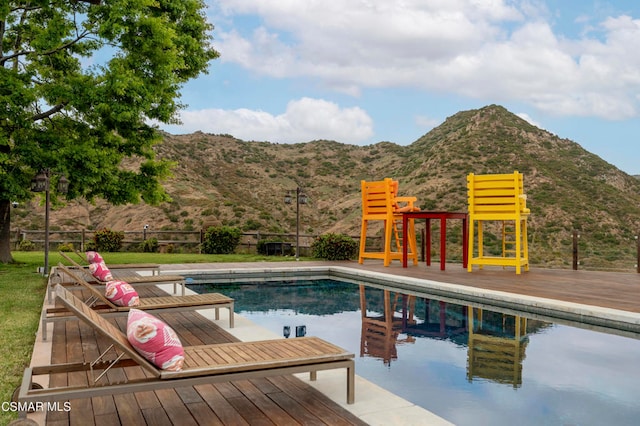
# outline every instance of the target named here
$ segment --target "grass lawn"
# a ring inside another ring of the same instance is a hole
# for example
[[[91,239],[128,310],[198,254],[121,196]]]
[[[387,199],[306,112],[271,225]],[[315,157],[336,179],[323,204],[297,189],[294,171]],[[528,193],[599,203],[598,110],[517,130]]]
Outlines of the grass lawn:
[[[0,403],[9,402],[14,391],[21,381],[24,369],[30,361],[46,290],[46,279],[35,272],[44,264],[44,252],[12,252],[16,263],[8,265],[0,264]],[[292,257],[270,256],[244,254],[218,255],[194,254],[123,253],[107,253],[103,254],[106,263],[157,263],[162,264],[183,263],[228,262],[281,261],[292,260]],[[0,410],[0,425],[5,425],[17,417],[17,413]],[[57,252],[50,252],[49,264],[54,266],[63,259]],[[80,260],[74,253],[68,253],[72,258]]]

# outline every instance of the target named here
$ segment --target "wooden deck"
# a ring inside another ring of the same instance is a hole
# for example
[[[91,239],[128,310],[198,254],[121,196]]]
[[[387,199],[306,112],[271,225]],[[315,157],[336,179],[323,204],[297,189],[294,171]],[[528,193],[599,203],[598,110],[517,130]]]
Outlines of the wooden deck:
[[[307,384],[290,375],[279,377],[186,387],[165,390],[71,400],[71,409],[67,411],[52,411],[47,413],[46,425],[203,425],[364,425],[362,421]],[[79,321],[56,322],[53,331],[51,360],[55,363],[89,361],[107,347],[104,339],[100,337],[89,327]],[[186,346],[237,341],[233,336],[195,312],[162,313],[157,315],[172,326]],[[87,373],[56,374],[51,380],[73,383],[86,383]],[[126,314],[111,320],[123,331],[126,326]],[[144,296],[160,296],[162,291],[150,288],[139,291]],[[139,367],[126,374],[144,374]]]
[[[428,267],[422,263],[404,268],[397,262],[386,268],[379,262],[367,262],[363,265],[352,262],[344,265],[353,268],[411,277],[511,293],[622,310],[630,312],[640,313],[640,273],[607,272],[595,271],[532,268],[516,276],[514,267],[485,267],[481,270],[476,266],[471,274],[459,264],[448,264],[445,271],[440,271],[437,262]]]

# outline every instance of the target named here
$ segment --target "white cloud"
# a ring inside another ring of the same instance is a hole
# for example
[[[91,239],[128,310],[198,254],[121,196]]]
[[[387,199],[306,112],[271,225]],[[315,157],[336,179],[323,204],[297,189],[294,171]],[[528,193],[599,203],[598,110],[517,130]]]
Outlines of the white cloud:
[[[229,134],[244,140],[261,140],[279,143],[288,143],[305,142],[315,139],[326,139],[349,143],[357,143],[365,141],[373,135],[373,122],[367,113],[358,107],[342,108],[337,104],[319,99],[304,98],[288,102],[285,112],[279,115],[275,115],[262,111],[243,109],[230,110],[216,109],[206,109],[195,111],[185,111],[181,112],[182,131],[189,132],[200,131],[218,134]]]
[[[567,39],[555,34],[546,7],[538,2],[453,0],[391,2],[387,0],[319,0],[266,2],[262,0],[219,0],[211,5],[221,17],[222,24],[216,31],[216,47],[222,53],[221,60],[236,63],[256,73],[277,78],[302,77],[318,80],[328,88],[357,96],[366,88],[408,87],[433,92],[447,92],[492,102],[516,101],[533,106],[542,112],[559,115],[595,116],[610,119],[625,119],[639,115],[640,50],[632,48],[640,38],[640,21],[627,16],[610,17],[598,24],[580,16],[589,29],[576,39]],[[257,16],[254,26],[247,30],[225,28],[226,22],[242,16]]]
[[[539,128],[543,128],[543,127],[529,116],[529,114],[525,113],[517,113],[516,115],[526,121],[530,124]]]
[[[414,120],[416,124],[417,125],[425,130],[430,130],[435,127],[442,123],[442,119],[435,119],[430,117],[424,116],[416,116]]]

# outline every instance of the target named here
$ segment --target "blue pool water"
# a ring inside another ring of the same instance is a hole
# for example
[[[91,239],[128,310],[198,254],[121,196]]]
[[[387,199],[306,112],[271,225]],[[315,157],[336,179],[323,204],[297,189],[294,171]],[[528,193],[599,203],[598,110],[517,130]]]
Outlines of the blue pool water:
[[[220,292],[236,299],[236,312],[272,331],[282,333],[283,327],[289,326],[294,339],[296,326],[305,326],[307,335],[319,336],[356,354],[356,373],[386,389],[458,425],[640,425],[640,339],[556,324],[513,313],[502,313],[496,308],[482,308],[442,301],[432,297],[406,296],[399,290],[376,288],[330,280],[309,282],[214,285],[190,285],[197,292]],[[364,317],[360,306],[364,301],[366,307]]]

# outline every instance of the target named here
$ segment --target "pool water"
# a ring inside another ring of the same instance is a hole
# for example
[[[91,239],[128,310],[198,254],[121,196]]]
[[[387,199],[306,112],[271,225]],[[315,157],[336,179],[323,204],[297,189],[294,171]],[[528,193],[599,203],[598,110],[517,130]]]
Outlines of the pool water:
[[[297,326],[305,326],[307,335],[319,336],[356,354],[356,374],[458,425],[638,425],[640,420],[640,340],[634,338],[552,323],[509,313],[503,313],[497,308],[482,308],[442,301],[432,297],[421,297],[403,294],[401,290],[385,289],[330,280],[308,282],[213,285],[189,285],[196,292],[219,292],[234,298],[237,313],[276,333],[282,333],[286,325],[295,339]]]

